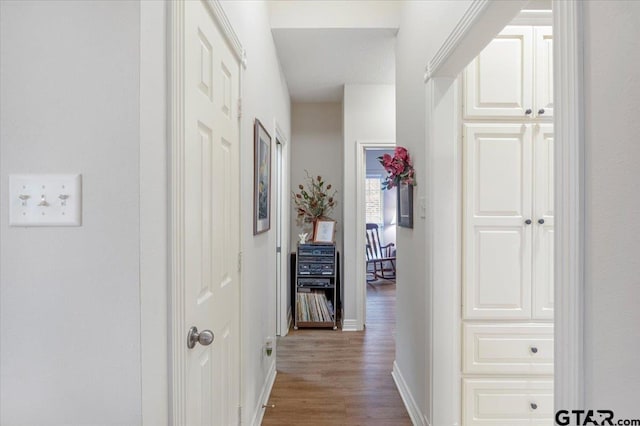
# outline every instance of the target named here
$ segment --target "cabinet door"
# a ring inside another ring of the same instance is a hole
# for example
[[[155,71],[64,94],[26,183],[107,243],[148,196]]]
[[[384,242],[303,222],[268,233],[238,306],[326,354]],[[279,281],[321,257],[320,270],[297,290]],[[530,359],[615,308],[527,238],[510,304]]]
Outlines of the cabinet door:
[[[465,319],[529,319],[531,315],[531,240],[532,224],[525,224],[525,220],[531,219],[532,205],[532,171],[531,126],[520,124],[465,124],[464,129],[464,230],[463,311]]]
[[[534,27],[535,72],[534,93],[534,101],[535,105],[533,113],[539,118],[552,118],[554,106],[553,103],[553,49],[552,28],[548,26]]]
[[[534,129],[534,136],[533,148],[535,161],[534,174],[534,202],[533,233],[533,319],[552,319],[554,307],[554,137],[552,124],[535,124]]]
[[[492,118],[497,117],[518,118],[530,116],[525,110],[533,108],[532,101],[532,75],[533,67],[532,36],[533,32],[532,27],[508,26],[469,64],[464,73],[465,94],[465,118]]]

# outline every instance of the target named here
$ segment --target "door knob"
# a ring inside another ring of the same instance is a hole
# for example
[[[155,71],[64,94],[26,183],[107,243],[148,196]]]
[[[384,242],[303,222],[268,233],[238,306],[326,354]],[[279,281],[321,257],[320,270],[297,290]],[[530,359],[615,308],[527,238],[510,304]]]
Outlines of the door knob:
[[[546,111],[542,108],[538,110],[538,114],[541,115],[543,115],[545,112]]]
[[[532,220],[530,219],[526,219],[524,223],[527,225],[530,225],[532,222]]]
[[[532,111],[531,109],[527,109],[525,112],[525,115],[529,115],[533,112]]]
[[[539,406],[535,403],[534,402],[530,403],[530,406],[532,410],[536,410],[538,407]]]
[[[544,224],[545,223],[544,218],[543,220],[542,218],[538,220],[539,225],[540,224]]]
[[[209,330],[204,330],[199,333],[197,327],[193,326],[195,327],[191,327],[188,334],[187,343],[188,348],[191,349],[195,347],[196,343],[200,343],[201,345],[206,346],[210,345],[214,340],[214,334]]]
[[[534,354],[536,354],[538,352],[538,348],[534,346],[533,345],[530,349],[530,351]]]

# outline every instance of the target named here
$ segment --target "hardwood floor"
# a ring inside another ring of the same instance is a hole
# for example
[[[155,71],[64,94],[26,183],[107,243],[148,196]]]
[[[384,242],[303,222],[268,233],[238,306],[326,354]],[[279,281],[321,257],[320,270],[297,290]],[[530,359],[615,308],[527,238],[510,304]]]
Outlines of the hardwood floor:
[[[288,336],[278,339],[277,375],[269,404],[275,404],[275,408],[267,408],[262,425],[318,425],[379,426],[412,425],[391,375],[392,366],[395,355],[395,285],[386,281],[367,286],[367,331],[360,332],[308,329],[292,330]]]

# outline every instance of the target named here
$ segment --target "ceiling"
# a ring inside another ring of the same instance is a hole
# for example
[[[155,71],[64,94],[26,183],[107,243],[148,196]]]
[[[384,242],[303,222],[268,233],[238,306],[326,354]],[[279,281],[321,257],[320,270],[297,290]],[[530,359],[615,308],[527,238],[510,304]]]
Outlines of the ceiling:
[[[294,29],[271,29],[281,66],[287,82],[292,102],[338,102],[342,101],[344,84],[395,84],[395,40],[398,29]]]

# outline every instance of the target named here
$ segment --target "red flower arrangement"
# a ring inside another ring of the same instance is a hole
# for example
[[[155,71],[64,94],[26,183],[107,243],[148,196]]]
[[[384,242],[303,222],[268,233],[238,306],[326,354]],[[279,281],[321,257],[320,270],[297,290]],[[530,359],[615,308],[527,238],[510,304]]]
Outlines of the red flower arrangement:
[[[393,158],[389,153],[377,158],[389,174],[382,184],[382,188],[387,190],[402,184],[416,185],[414,175],[414,170],[412,161],[405,147],[396,147],[394,153]]]

